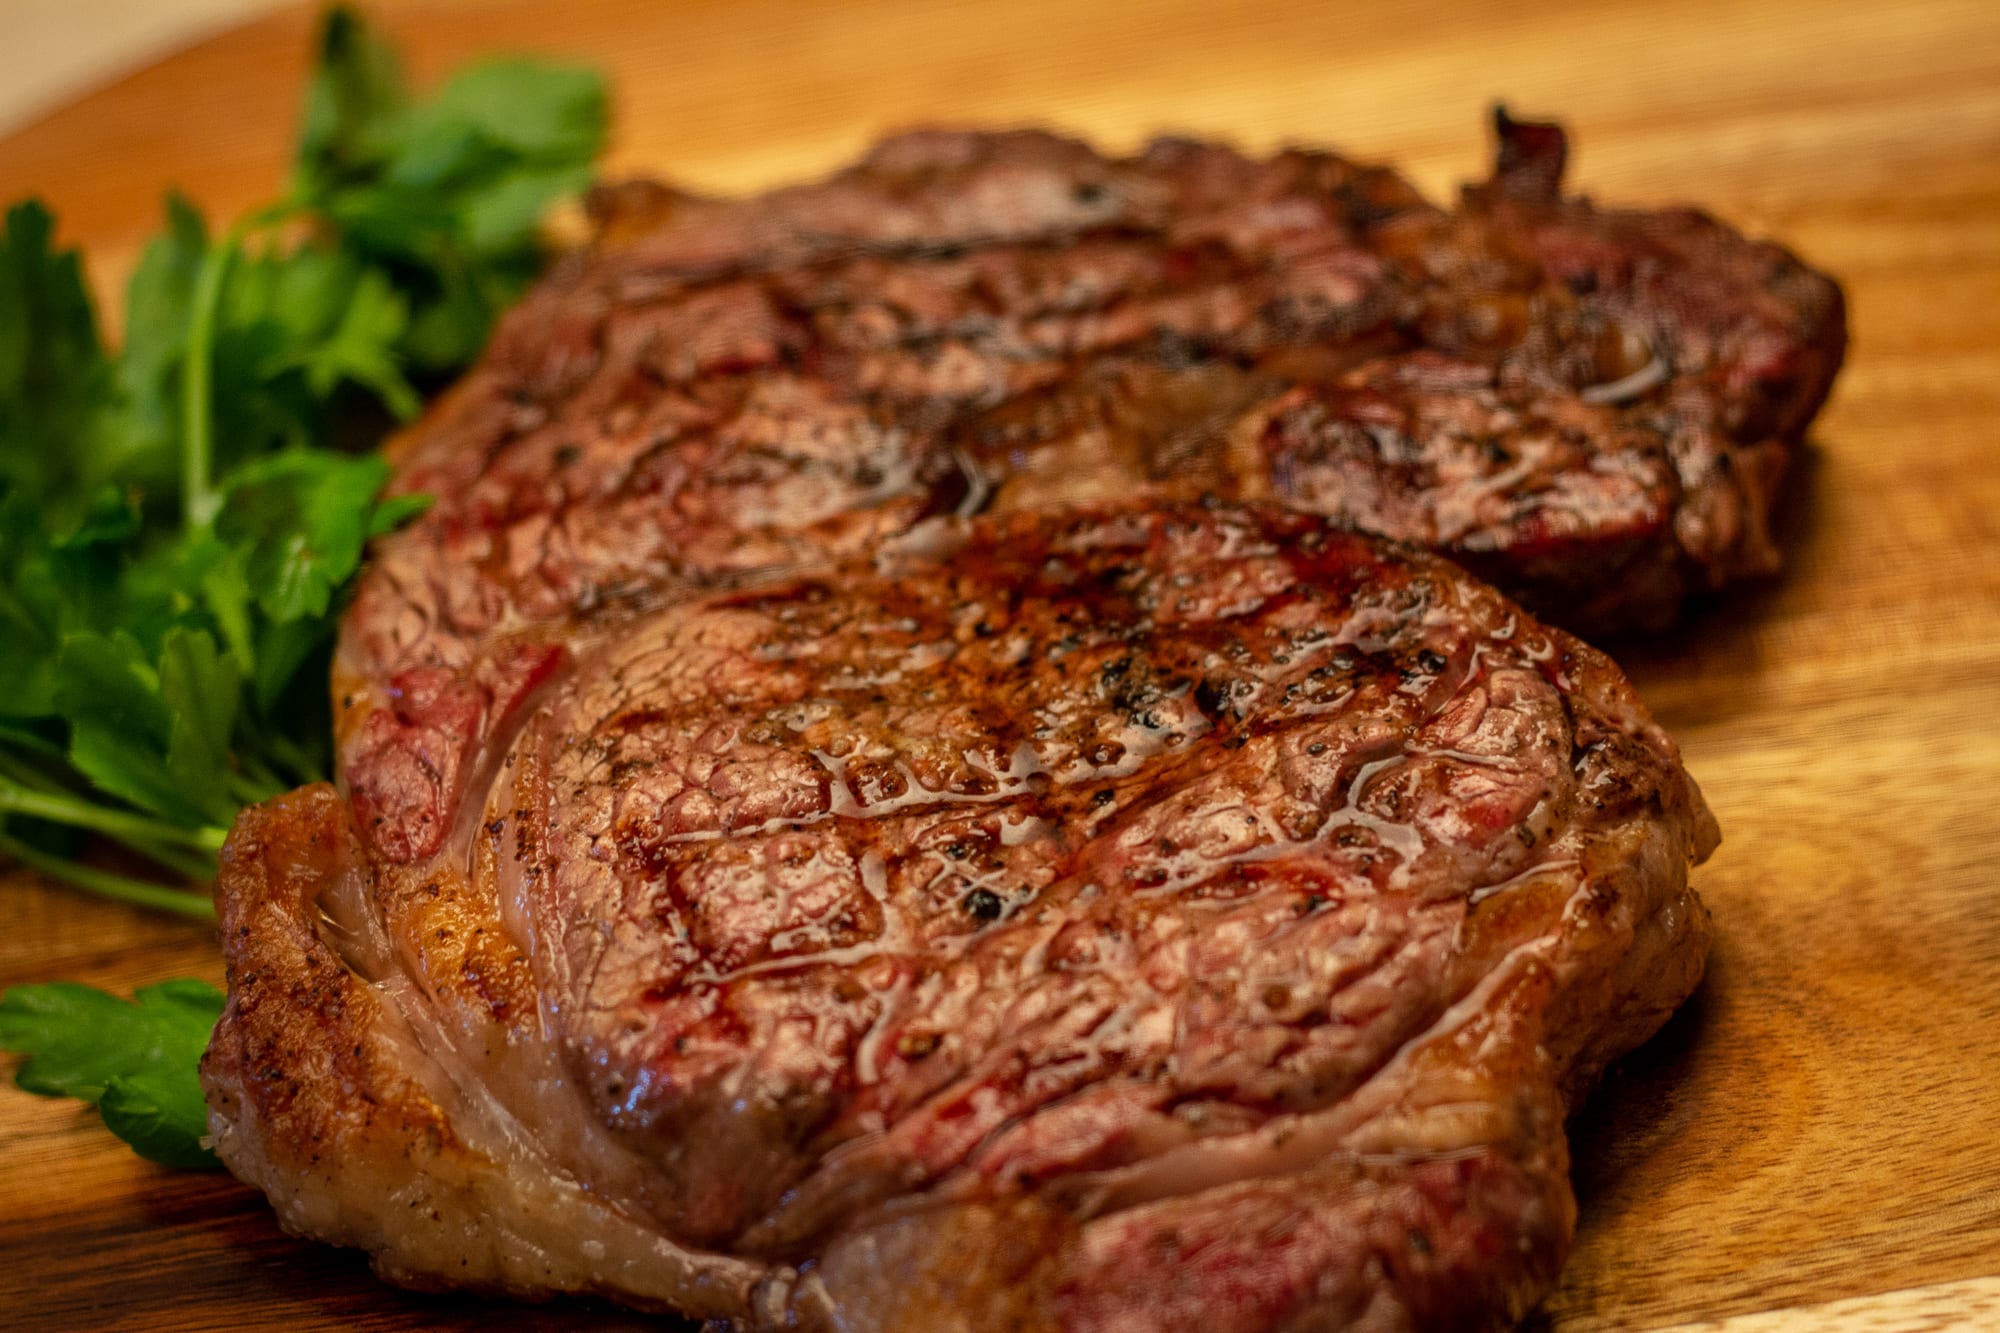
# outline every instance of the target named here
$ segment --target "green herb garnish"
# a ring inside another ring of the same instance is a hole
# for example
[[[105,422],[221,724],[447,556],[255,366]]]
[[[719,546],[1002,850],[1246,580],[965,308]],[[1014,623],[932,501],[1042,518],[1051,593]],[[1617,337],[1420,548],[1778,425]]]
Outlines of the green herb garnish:
[[[350,9],[326,15],[287,193],[216,235],[194,205],[175,195],[128,288],[122,348],[104,345],[78,253],[59,246],[54,216],[34,199],[11,206],[0,229],[0,854],[88,892],[191,916],[213,916],[202,886],[237,809],[330,773],[326,662],[366,542],[420,512],[422,497],[381,497],[388,465],[348,447],[416,414],[423,386],[465,365],[540,264],[537,228],[548,206],[585,186],[605,134],[605,94],[597,74],[510,59],[467,68],[427,98],[410,94],[393,51]],[[183,1088],[121,1036],[104,1054],[121,1073],[93,1086],[111,1127],[155,1160],[185,1162],[206,1155],[189,1139],[193,1044],[160,1055],[186,1074]],[[63,986],[15,989],[0,1005],[0,1047],[34,1053],[20,1080],[34,1092],[86,1095],[48,1076],[56,1033],[74,1022],[78,1041],[120,1001]],[[147,1021],[194,992],[178,981],[140,993]],[[113,868],[84,859],[91,844],[110,841],[133,853]],[[46,1026],[21,1027],[31,1009]]]
[[[21,1088],[44,1095],[76,1098],[98,1106],[108,1127],[143,1157],[169,1166],[199,1168],[219,1165],[200,1141],[207,1131],[207,1111],[197,1077],[197,1064],[223,1006],[223,994],[203,981],[177,980],[139,989],[130,1003],[85,985],[62,982],[14,987],[0,997],[0,1046],[27,1055],[16,1076]]]

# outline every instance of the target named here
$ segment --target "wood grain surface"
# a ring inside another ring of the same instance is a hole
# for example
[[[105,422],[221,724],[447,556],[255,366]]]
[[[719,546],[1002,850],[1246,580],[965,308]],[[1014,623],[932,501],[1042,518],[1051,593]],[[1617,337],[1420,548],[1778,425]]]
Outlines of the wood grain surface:
[[[1724,848],[1696,877],[1719,927],[1708,982],[1653,1044],[1615,1070],[1574,1127],[1581,1223],[1569,1269],[1531,1328],[1905,1329],[2000,1326],[2000,656],[2000,6],[1988,1],[1722,0],[1674,5],[1287,3],[950,3],[594,0],[432,3],[379,5],[423,78],[490,48],[531,49],[598,62],[612,77],[619,120],[609,169],[738,191],[830,168],[884,129],[921,120],[1055,123],[1124,147],[1165,126],[1233,137],[1253,147],[1303,139],[1398,163],[1434,194],[1484,170],[1483,111],[1494,98],[1572,126],[1577,185],[1619,203],[1697,201],[1749,229],[1781,236],[1848,285],[1854,351],[1781,514],[1788,572],[1711,604],[1665,640],[1611,645],[1684,749],[1725,828]],[[256,1197],[221,1176],[172,1175],[135,1160],[83,1111],[0,1090],[0,1326],[65,1329],[636,1328],[652,1325],[589,1306],[522,1310],[382,1288],[357,1257],[283,1239]],[[305,10],[281,13],[202,44],[0,141],[0,196],[42,193],[89,252],[101,291],[121,288],[170,183],[226,216],[278,193],[312,24]],[[70,897],[16,874],[0,887],[0,985],[62,976],[120,987],[220,967],[204,930]]]

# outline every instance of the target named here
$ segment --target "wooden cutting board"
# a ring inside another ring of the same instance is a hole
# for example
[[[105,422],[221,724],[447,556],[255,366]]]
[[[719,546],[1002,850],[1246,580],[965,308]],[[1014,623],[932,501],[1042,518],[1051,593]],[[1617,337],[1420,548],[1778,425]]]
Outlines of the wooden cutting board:
[[[1484,170],[1483,114],[1493,100],[1568,121],[1577,141],[1575,184],[1620,203],[1699,201],[1738,224],[1785,238],[1848,285],[1854,351],[1781,514],[1788,573],[1719,600],[1664,640],[1612,646],[1684,750],[1725,827],[1724,848],[1696,877],[1719,927],[1708,982],[1653,1044],[1614,1071],[1575,1127],[1580,1233],[1564,1281],[1531,1326],[1557,1331],[1720,1323],[1723,1329],[2000,1327],[2000,6],[1989,0],[1707,0],[1656,6],[1502,0],[1461,5],[1024,0],[1017,3],[533,0],[478,6],[431,1],[377,6],[426,79],[483,50],[528,49],[594,61],[611,75],[619,121],[609,169],[740,191],[832,167],[884,129],[921,120],[1065,124],[1121,148],[1164,126],[1232,136],[1254,148],[1296,138],[1398,163],[1434,194]],[[84,1110],[0,1090],[0,1325],[60,1329],[637,1328],[655,1325],[585,1306],[536,1311],[389,1290],[354,1256],[285,1240],[255,1196],[223,1177],[164,1173],[129,1156]],[[224,218],[279,193],[312,26],[301,9],[208,40],[0,142],[0,197],[44,194],[105,292],[120,288],[171,184]],[[16,872],[0,888],[0,985],[64,976],[116,987],[221,969],[206,931],[53,891]]]

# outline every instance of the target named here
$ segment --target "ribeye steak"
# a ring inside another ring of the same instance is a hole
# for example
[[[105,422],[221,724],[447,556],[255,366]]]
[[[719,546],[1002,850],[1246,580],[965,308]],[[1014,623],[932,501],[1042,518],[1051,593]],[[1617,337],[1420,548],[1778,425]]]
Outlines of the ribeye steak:
[[[400,447],[399,485],[438,497],[423,519],[380,544],[344,628],[335,673],[342,780],[246,812],[227,846],[219,891],[231,997],[203,1067],[219,1152],[298,1232],[368,1249],[385,1276],[419,1285],[594,1294],[755,1329],[1185,1331],[1502,1326],[1553,1282],[1574,1222],[1562,1121],[1604,1062],[1647,1037],[1699,980],[1709,924],[1685,877],[1717,835],[1694,784],[1613,663],[1434,554],[1352,531],[1353,522],[1500,559],[1499,572],[1593,617],[1669,606],[1693,570],[1739,567],[1763,528],[1749,460],[1799,428],[1831,372],[1819,280],[1699,218],[1604,214],[1555,200],[1548,143],[1516,126],[1500,178],[1453,214],[1428,208],[1391,175],[1300,152],[1263,163],[1179,141],[1117,163],[1046,135],[925,134],[893,140],[833,182],[730,205],[630,190],[605,201],[602,237],[511,314],[484,361]],[[1547,279],[1583,251],[1597,282]],[[1638,367],[1596,359],[1630,333]]]
[[[1168,139],[1124,160],[1049,135],[922,133],[894,139],[831,180],[740,202],[696,199],[644,184],[599,192],[599,239],[552,275],[505,322],[486,360],[410,442],[403,485],[454,497],[453,518],[425,529],[450,560],[451,588],[405,590],[425,610],[482,632],[492,617],[542,616],[668,577],[701,579],[862,543],[928,512],[1147,494],[1274,498],[1448,553],[1540,614],[1580,634],[1664,624],[1688,592],[1777,567],[1767,523],[1775,487],[1839,365],[1846,337],[1840,289],[1774,244],[1752,242],[1694,210],[1623,213],[1560,197],[1561,132],[1503,119],[1498,169],[1453,211],[1431,206],[1395,173],[1301,150],[1258,162],[1213,145]]]

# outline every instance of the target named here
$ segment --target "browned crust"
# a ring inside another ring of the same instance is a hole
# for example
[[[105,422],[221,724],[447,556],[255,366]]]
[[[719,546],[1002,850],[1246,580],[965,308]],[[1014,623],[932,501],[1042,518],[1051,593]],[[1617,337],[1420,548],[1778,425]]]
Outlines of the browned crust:
[[[379,1050],[380,1001],[310,926],[330,879],[361,860],[343,802],[331,786],[318,783],[243,812],[223,853],[216,900],[227,963],[228,1005],[201,1066],[216,1112],[231,1119],[247,1113],[265,1128],[271,1151],[288,1152],[293,1166],[311,1172],[332,1154],[363,1148],[371,1134],[389,1133],[429,1142],[435,1151],[460,1151],[440,1110]]]
[[[476,1289],[531,1301],[565,1293],[603,1293],[635,1307],[723,1318],[746,1316],[753,1284],[769,1275],[762,1266],[687,1252],[517,1149],[503,1160],[466,1141],[455,1124],[480,1120],[470,1107],[441,1108],[445,1085],[418,1081],[435,1070],[396,1005],[328,945],[322,903],[342,875],[358,869],[360,854],[345,804],[331,786],[319,783],[243,812],[225,850],[218,894],[230,998],[200,1067],[216,1150],[236,1176],[265,1191],[287,1231],[366,1250],[382,1278],[419,1289]]]

